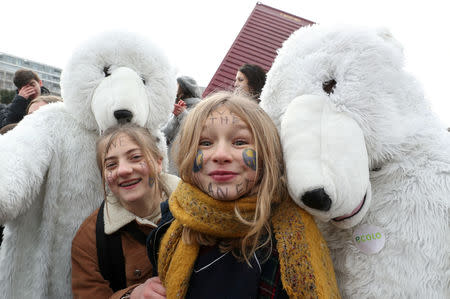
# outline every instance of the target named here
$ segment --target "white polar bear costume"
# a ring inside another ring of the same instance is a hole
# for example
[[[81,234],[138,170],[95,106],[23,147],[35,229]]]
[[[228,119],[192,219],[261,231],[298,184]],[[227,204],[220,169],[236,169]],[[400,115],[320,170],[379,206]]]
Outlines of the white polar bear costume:
[[[271,116],[279,128],[287,171],[289,192],[297,204],[315,216],[330,248],[341,293],[344,298],[450,298],[450,151],[449,134],[435,118],[417,82],[404,71],[402,49],[387,30],[339,26],[331,27],[315,25],[297,31],[283,44],[267,77],[267,81],[261,96],[261,105]]]
[[[160,138],[159,147],[166,152],[165,140],[158,128],[169,118],[176,92],[176,80],[175,73],[162,53],[155,46],[138,35],[124,32],[109,32],[96,36],[81,46],[74,54],[63,71],[61,81],[64,103],[51,104],[24,118],[15,129],[0,137],[0,223],[5,223],[4,238],[0,253],[0,298],[71,298],[71,242],[78,228],[85,218],[98,208],[103,198],[102,183],[96,163],[95,143],[100,131],[120,122],[131,121],[148,128]]]

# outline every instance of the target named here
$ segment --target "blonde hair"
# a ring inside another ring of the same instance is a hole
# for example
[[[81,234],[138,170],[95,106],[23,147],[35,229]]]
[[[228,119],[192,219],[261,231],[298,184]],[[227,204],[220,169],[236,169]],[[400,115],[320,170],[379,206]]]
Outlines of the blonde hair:
[[[52,95],[45,95],[43,96],[39,96],[32,100],[28,105],[26,109],[26,114],[28,114],[30,109],[31,105],[37,102],[42,102],[40,101],[47,103],[47,104],[59,102],[63,102],[63,99],[60,97]]]
[[[195,185],[192,171],[201,133],[201,129],[210,114],[220,106],[228,108],[231,112],[244,121],[253,135],[257,159],[256,174],[258,187],[256,208],[254,218],[246,221],[235,207],[237,218],[250,227],[248,233],[241,239],[229,242],[233,248],[239,247],[242,255],[247,262],[249,257],[260,247],[271,241],[270,219],[272,203],[277,203],[288,196],[286,185],[286,179],[280,139],[276,127],[268,115],[252,100],[248,97],[228,92],[217,92],[201,101],[190,111],[185,120],[175,142],[174,152],[181,179],[191,184]],[[183,232],[183,239],[187,242],[196,242],[201,245],[211,245],[215,242],[209,237],[185,228]],[[267,231],[267,238],[260,239]]]
[[[107,197],[105,174],[105,165],[104,160],[111,146],[118,136],[123,134],[127,136],[138,145],[142,152],[149,169],[150,177],[155,178],[155,195],[157,191],[161,194],[169,195],[168,188],[161,179],[160,175],[156,170],[157,159],[162,159],[163,156],[157,146],[157,139],[146,129],[135,124],[129,123],[117,125],[107,129],[98,139],[96,145],[96,154],[97,165],[101,173],[102,183],[105,202]]]

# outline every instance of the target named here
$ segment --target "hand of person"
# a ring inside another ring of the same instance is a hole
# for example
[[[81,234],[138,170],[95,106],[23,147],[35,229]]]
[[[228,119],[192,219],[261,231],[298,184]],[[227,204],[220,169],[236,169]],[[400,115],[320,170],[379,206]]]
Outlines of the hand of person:
[[[183,100],[179,100],[178,105],[180,105],[184,107],[187,107],[187,105]]]
[[[180,100],[177,104],[174,104],[174,108],[173,113],[176,117],[177,116],[180,114],[185,110],[186,110],[187,105],[186,104],[184,101]]]
[[[136,287],[133,291],[130,296],[130,299],[165,299],[166,297],[166,290],[158,276],[149,279],[144,283]]]
[[[35,94],[35,91],[33,87],[29,85],[26,85],[20,89],[18,94],[24,98],[28,100],[29,98]]]

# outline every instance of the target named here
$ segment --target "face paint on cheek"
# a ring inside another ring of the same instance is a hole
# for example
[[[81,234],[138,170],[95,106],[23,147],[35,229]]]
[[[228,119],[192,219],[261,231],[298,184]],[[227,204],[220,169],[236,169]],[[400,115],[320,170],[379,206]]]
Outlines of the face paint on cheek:
[[[212,188],[212,183],[209,183],[207,192],[208,192],[209,195],[213,197],[214,195],[213,186]]]
[[[195,160],[194,159],[193,172],[195,173],[199,172],[202,168],[203,164],[203,154],[202,150],[198,150],[197,153]]]
[[[147,164],[144,162],[140,162],[139,165],[141,166],[142,170],[146,171],[147,169]]]
[[[151,177],[150,177],[148,182],[150,187],[153,187],[155,182],[155,179]]]
[[[256,171],[256,151],[250,148],[246,149],[244,149],[242,154],[244,163],[251,169],[255,171]]]
[[[224,190],[218,186],[217,187],[217,192],[216,192],[218,199],[223,199],[228,197],[228,189],[226,186],[225,190]]]
[[[113,183],[114,179],[113,173],[110,171],[108,171],[106,176],[106,180],[109,185]]]

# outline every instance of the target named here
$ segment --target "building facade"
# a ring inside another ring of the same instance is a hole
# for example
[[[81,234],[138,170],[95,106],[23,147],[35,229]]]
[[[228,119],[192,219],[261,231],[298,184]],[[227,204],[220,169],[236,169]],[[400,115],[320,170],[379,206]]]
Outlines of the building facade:
[[[36,72],[39,76],[42,81],[43,85],[49,89],[52,94],[60,96],[61,92],[60,87],[60,83],[61,69],[48,65],[25,59],[8,54],[0,52],[0,89],[15,90],[16,88],[13,82],[14,73],[19,69],[23,68],[32,70]]]

